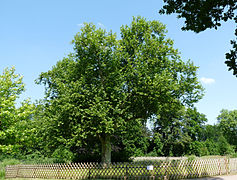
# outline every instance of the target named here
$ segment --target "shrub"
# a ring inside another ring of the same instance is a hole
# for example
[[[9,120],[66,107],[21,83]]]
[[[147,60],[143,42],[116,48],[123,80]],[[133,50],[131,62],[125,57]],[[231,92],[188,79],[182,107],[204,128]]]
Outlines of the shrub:
[[[211,156],[212,155],[220,155],[219,144],[215,141],[212,139],[207,139],[205,142],[205,146],[206,146]]]
[[[230,155],[232,156],[229,157],[233,158],[237,158],[237,152],[236,152]]]
[[[231,145],[227,142],[226,137],[225,139],[222,135],[219,139],[218,144],[219,144],[220,154],[223,155],[233,154],[235,152],[234,148],[235,147]]]
[[[188,159],[188,161],[192,161],[196,159],[197,157],[195,155],[191,155],[187,157]]]
[[[189,153],[190,154],[192,154],[198,156],[204,156],[209,155],[209,153],[208,149],[205,144],[204,142],[195,141],[191,143],[189,147],[190,148]]]
[[[54,161],[57,161],[57,163],[67,163],[72,162],[72,161],[74,158],[74,154],[68,149],[62,146],[61,146],[57,148],[52,155],[52,158],[56,160]]]

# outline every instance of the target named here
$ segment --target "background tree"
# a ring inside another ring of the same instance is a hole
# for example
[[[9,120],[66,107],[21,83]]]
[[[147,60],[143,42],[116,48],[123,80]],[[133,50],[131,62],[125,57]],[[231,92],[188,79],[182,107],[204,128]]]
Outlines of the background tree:
[[[223,133],[224,138],[225,137],[229,144],[234,145],[237,151],[237,110],[233,110],[231,111],[223,109],[224,110],[221,110],[220,114],[217,118],[219,125],[219,127]]]
[[[179,0],[164,0],[165,4],[160,11],[161,14],[168,14],[177,13],[179,18],[185,18],[185,25],[181,30],[190,30],[198,33],[205,30],[209,28],[213,28],[217,29],[221,24],[222,21],[229,21],[233,20],[237,24],[237,0],[230,0],[226,1],[220,0],[197,0],[193,1]],[[225,62],[229,68],[229,70],[233,70],[233,74],[237,76],[237,44],[236,39],[230,41],[233,47],[228,54],[226,52],[226,60]],[[234,33],[237,39],[237,27]]]
[[[143,17],[134,18],[130,26],[121,26],[121,39],[117,40],[116,35],[111,32],[107,33],[104,29],[98,29],[92,24],[86,24],[74,38],[73,43],[75,52],[57,63],[50,71],[41,74],[38,82],[46,85],[46,95],[47,101],[45,105],[45,118],[50,128],[50,138],[55,139],[54,143],[51,148],[56,147],[58,143],[76,151],[87,144],[88,139],[92,139],[95,145],[99,141],[102,148],[101,153],[102,162],[111,162],[111,148],[114,144],[116,136],[128,137],[133,129],[144,129],[147,120],[153,116],[157,116],[162,112],[173,112],[184,105],[191,105],[202,97],[202,88],[197,80],[196,73],[197,68],[190,62],[183,62],[180,58],[178,51],[172,47],[173,42],[165,37],[166,30],[164,25],[157,21],[146,21]],[[131,125],[135,128],[128,129]],[[126,141],[122,141],[126,147]]]
[[[236,151],[232,143],[231,145],[226,138],[225,133],[222,129],[222,128],[219,122],[218,124],[214,125],[206,125],[202,126],[202,132],[199,137],[198,140],[199,141],[194,141],[190,147],[188,154],[194,154],[198,156],[205,155],[221,155],[232,154]]]
[[[15,73],[15,68],[13,67],[11,68],[6,68],[0,76],[0,150],[1,154],[10,154],[16,156],[20,154],[26,153],[31,144],[34,139],[31,135],[32,135],[35,128],[31,129],[28,128],[29,122],[31,118],[34,111],[34,105],[27,100],[22,102],[18,105],[16,105],[16,101],[24,90],[24,85],[22,81],[23,77]]]
[[[197,141],[201,141],[203,131],[205,122],[207,122],[206,116],[198,112],[196,108],[186,108],[184,107],[172,114],[170,113],[161,114],[163,115],[155,121],[153,132],[154,130],[154,135],[153,139],[154,143],[154,149],[158,149],[162,148],[157,155],[174,156],[182,156],[186,154],[191,154],[190,149],[191,144]],[[158,144],[156,142],[157,140]]]
[[[196,108],[188,108],[185,113],[182,119],[182,132],[187,134],[192,140],[193,141],[201,141],[202,139],[203,130],[204,128],[206,122],[207,124],[207,119],[204,114],[199,113]]]

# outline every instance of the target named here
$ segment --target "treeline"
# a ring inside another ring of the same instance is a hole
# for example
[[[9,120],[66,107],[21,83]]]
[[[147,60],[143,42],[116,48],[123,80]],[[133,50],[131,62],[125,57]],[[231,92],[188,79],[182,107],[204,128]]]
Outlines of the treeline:
[[[222,110],[220,115],[218,117],[218,123],[215,125],[206,125],[207,120],[205,116],[199,112],[195,109],[187,109],[181,117],[175,118],[172,124],[166,127],[158,126],[154,128],[153,132],[153,136],[152,143],[153,145],[151,149],[154,154],[160,156],[175,156],[194,155],[198,156],[215,155],[222,155],[231,154],[235,153],[237,145],[236,133],[237,117],[237,111]],[[156,149],[160,143],[160,149]],[[154,143],[158,141],[158,144]]]
[[[177,156],[194,155],[198,156],[235,154],[237,147],[237,110],[230,111],[226,110],[222,110],[217,118],[219,122],[215,125],[206,125],[207,120],[204,114],[199,113],[196,108],[185,108],[172,115],[150,119],[148,124],[141,124],[138,127],[135,122],[126,127],[126,133],[121,134],[118,129],[111,138],[112,150],[112,161],[127,161],[130,157],[141,156]],[[1,135],[0,144],[1,158],[9,157],[26,160],[46,161],[53,162],[101,161],[101,143],[97,137],[92,136],[88,136],[82,144],[78,145],[74,144],[72,139],[68,143],[64,137],[69,133],[68,124],[61,124],[53,119],[49,120],[45,113],[47,112],[45,108],[49,108],[45,102],[31,103],[27,101],[22,102],[20,107],[16,107],[16,99],[24,89],[24,85],[21,78],[15,74],[14,68],[6,69],[0,77],[1,87],[1,93],[6,95],[1,96]]]
[[[165,37],[166,30],[164,25],[157,21],[148,21],[143,18],[139,17],[133,19],[131,25],[121,27],[121,39],[117,39],[116,34],[97,28],[92,24],[86,24],[76,36],[72,42],[74,51],[46,72],[40,74],[37,83],[45,85],[45,98],[35,103],[31,103],[29,99],[17,105],[16,101],[24,90],[24,84],[21,76],[16,73],[14,68],[6,68],[0,77],[0,152],[2,157],[14,157],[20,159],[37,159],[41,161],[63,162],[94,161],[108,162],[113,161],[126,161],[132,156],[150,156],[217,155],[232,154],[236,152],[237,144],[237,111],[222,110],[218,118],[218,123],[214,125],[206,125],[207,120],[203,114],[199,113],[193,105],[203,97],[203,89],[197,77],[197,68],[191,61],[185,62],[180,59],[179,52],[173,48],[173,41]]]

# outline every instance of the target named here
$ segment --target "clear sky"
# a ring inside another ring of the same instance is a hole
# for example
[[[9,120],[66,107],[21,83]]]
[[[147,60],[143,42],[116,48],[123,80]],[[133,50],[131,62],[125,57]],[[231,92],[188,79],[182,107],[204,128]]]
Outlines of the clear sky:
[[[119,36],[120,26],[126,24],[130,24],[132,17],[140,15],[150,20],[158,20],[167,26],[168,32],[167,37],[173,39],[176,48],[181,52],[181,56],[184,61],[191,59],[195,65],[200,67],[198,72],[198,76],[205,89],[205,96],[196,106],[200,112],[207,116],[209,124],[214,124],[221,109],[237,109],[237,78],[233,76],[224,63],[225,59],[225,53],[231,48],[230,40],[234,38],[234,32],[235,24],[227,22],[219,30],[208,30],[199,34],[180,30],[184,21],[176,18],[176,15],[167,16],[158,14],[158,10],[162,7],[162,0],[64,0],[0,0],[0,74],[5,67],[15,66],[17,72],[25,77],[23,80],[26,85],[26,92],[23,94],[22,99],[31,98],[33,101],[44,97],[44,87],[35,84],[34,80],[38,78],[39,74],[47,71],[60,60],[70,52],[72,52],[72,46],[70,43],[74,36],[80,30],[82,22],[92,22],[98,26],[117,33]]]

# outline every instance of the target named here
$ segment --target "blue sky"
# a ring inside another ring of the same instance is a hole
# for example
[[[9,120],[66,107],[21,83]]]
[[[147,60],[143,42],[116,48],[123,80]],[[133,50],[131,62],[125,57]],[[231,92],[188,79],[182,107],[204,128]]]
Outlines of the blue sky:
[[[30,98],[34,101],[43,97],[44,93],[44,87],[35,84],[33,80],[37,79],[40,73],[47,71],[70,52],[72,52],[72,46],[70,43],[74,36],[80,30],[82,22],[92,22],[98,26],[117,33],[119,35],[120,26],[126,24],[130,24],[132,17],[140,15],[150,20],[158,20],[167,25],[168,33],[166,36],[174,40],[174,46],[181,52],[181,56],[184,61],[191,59],[195,65],[200,67],[198,72],[198,76],[205,89],[205,96],[196,106],[200,112],[207,116],[209,124],[214,124],[221,109],[237,109],[237,78],[233,76],[224,63],[225,59],[225,54],[231,47],[229,41],[234,38],[234,32],[235,24],[230,22],[224,23],[222,27],[217,30],[208,30],[199,34],[185,31],[180,31],[184,21],[176,18],[176,15],[167,16],[158,14],[158,10],[162,7],[162,0],[81,0],[0,0],[0,74],[5,67],[15,66],[17,73],[22,74],[26,85],[26,92],[22,95],[22,99]]]

